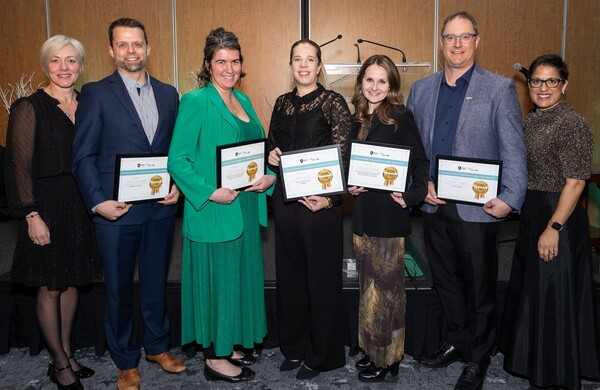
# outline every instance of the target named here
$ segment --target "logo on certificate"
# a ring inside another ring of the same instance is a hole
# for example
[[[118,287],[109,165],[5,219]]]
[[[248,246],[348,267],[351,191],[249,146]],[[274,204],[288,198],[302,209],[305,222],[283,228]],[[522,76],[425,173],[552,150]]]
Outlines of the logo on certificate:
[[[258,171],[258,164],[255,162],[250,162],[247,166],[246,170],[248,177],[248,182],[250,182],[254,180]]]
[[[384,179],[384,186],[387,186],[394,185],[394,181],[398,178],[398,171],[396,168],[392,167],[387,167],[383,169],[383,171],[382,175]]]
[[[333,173],[328,169],[322,169],[317,173],[318,180],[322,185],[322,189],[324,190],[330,187],[331,187],[331,183],[333,178]]]
[[[489,188],[488,184],[484,181],[477,181],[473,183],[472,188],[475,194],[475,199],[479,199],[484,198],[486,193],[488,192]]]
[[[151,190],[151,195],[154,195],[158,193],[163,183],[163,180],[161,176],[157,175],[151,177],[149,182],[149,186]]]

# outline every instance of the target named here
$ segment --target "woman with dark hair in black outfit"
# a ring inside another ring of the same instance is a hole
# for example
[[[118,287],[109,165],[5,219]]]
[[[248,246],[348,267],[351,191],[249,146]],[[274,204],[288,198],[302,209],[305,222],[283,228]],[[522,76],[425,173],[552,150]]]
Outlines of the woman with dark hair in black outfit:
[[[528,186],[520,222],[503,320],[501,350],[505,353],[504,366],[509,372],[526,377],[533,386],[580,389],[582,377],[600,381],[600,329],[595,311],[592,270],[592,258],[589,225],[586,211],[578,200],[591,173],[593,137],[586,120],[569,105],[564,98],[569,76],[566,63],[558,55],[544,55],[535,59],[530,66],[527,82],[530,96],[536,107],[526,116],[524,128],[528,159]]]

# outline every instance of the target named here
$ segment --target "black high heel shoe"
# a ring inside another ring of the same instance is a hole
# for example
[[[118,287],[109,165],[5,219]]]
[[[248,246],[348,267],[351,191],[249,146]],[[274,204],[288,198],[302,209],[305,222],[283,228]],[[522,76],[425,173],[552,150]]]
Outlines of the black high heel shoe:
[[[355,367],[359,370],[363,370],[368,368],[370,366],[371,362],[369,355],[364,354],[363,358],[362,358],[355,363]]]
[[[95,374],[94,370],[88,367],[82,365],[78,362],[76,360],[74,356],[74,355],[71,356],[67,358],[76,362],[77,362],[80,367],[80,369],[76,371],[74,369],[73,371],[78,378],[83,379],[89,378]]]
[[[391,365],[385,368],[380,368],[376,367],[372,362],[368,368],[358,373],[358,379],[363,382],[380,382],[384,380],[388,372],[390,372],[391,376],[397,376],[399,372],[399,362],[396,362]]]
[[[62,368],[57,368],[50,362],[47,374],[50,378],[51,382],[56,383],[58,390],[85,390],[79,379],[72,383],[68,385],[64,385],[59,382],[57,378],[56,374],[62,371],[73,368],[69,365]]]

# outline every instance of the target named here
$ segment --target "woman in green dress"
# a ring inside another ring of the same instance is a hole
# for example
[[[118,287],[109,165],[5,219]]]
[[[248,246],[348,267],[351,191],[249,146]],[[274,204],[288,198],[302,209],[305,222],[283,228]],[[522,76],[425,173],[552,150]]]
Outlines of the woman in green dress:
[[[169,154],[168,169],[185,196],[183,232],[182,287],[182,343],[196,342],[204,347],[204,374],[207,380],[221,380],[229,382],[238,382],[252,379],[255,373],[247,366],[254,363],[254,356],[235,351],[234,346],[253,348],[255,343],[261,343],[266,333],[263,270],[260,225],[267,226],[266,193],[273,185],[276,177],[268,173],[242,192],[227,188],[217,188],[216,146],[264,138],[264,131],[248,97],[234,88],[243,75],[241,49],[236,36],[221,27],[210,32],[206,39],[203,67],[198,77],[202,87],[183,96],[179,111]]]

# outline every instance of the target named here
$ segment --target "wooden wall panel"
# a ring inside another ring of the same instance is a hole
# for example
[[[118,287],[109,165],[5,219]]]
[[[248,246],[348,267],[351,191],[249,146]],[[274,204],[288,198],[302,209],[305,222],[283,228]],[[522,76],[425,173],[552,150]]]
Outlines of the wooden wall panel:
[[[34,90],[46,79],[39,62],[39,49],[47,38],[46,27],[46,13],[44,0],[2,0],[2,12],[0,16],[0,52],[3,53],[2,64],[0,68],[0,87],[5,90],[9,88],[8,84],[16,85],[22,74],[30,75],[35,72],[32,82],[32,86]],[[0,145],[6,145],[6,131],[8,120],[8,113],[3,106],[0,110]]]
[[[274,102],[278,96],[289,90],[289,46],[300,37],[300,8],[298,0],[224,0],[217,2],[202,2],[194,0],[177,0],[177,33],[178,47],[179,91],[184,93],[192,89],[192,82],[188,76],[190,72],[197,73],[201,67],[205,38],[212,29],[222,27],[237,34],[244,58],[243,69],[247,76],[241,80],[241,88],[250,98],[258,115],[267,131]]]
[[[101,79],[113,72],[116,68],[113,61],[108,52],[109,43],[108,36],[108,27],[111,22],[121,17],[130,17],[140,20],[145,26],[151,50],[147,67],[149,72],[155,77],[167,83],[172,83],[174,78],[173,52],[172,15],[171,0],[130,0],[126,2],[119,0],[85,1],[69,0],[50,0],[51,33],[70,35],[81,41],[86,49],[86,62],[85,71],[80,78],[78,85],[88,82]]]
[[[383,0],[375,2],[368,2],[356,0],[312,0],[310,4],[310,36],[315,42],[322,44],[342,33],[343,38],[322,48],[323,62],[328,63],[357,63],[356,39],[361,38],[399,48],[405,52],[408,62],[433,62],[434,48],[435,1],[431,0]],[[396,62],[401,62],[402,57],[399,52],[365,43],[361,43],[360,48],[362,62],[374,54],[385,54]],[[401,74],[403,94],[407,97],[409,89],[414,81],[432,73],[432,67]],[[344,90],[343,94],[348,101],[353,91]]]
[[[524,67],[528,67],[532,60],[543,53],[561,53],[562,41],[563,0],[540,0],[524,2],[520,0],[486,1],[477,2],[470,0],[440,0],[439,23],[440,35],[443,21],[447,16],[459,11],[466,11],[475,17],[479,25],[480,41],[477,54],[477,63],[487,69],[515,80],[523,115],[529,111],[532,105],[527,90],[524,77],[512,68],[515,63],[521,63]],[[443,58],[440,51],[439,58],[443,64]]]
[[[600,155],[599,151],[600,141],[600,26],[598,18],[600,14],[600,2],[587,0],[569,0],[567,25],[566,58],[570,74],[566,95],[569,101],[588,121],[594,130],[595,136],[595,163],[600,164]]]

